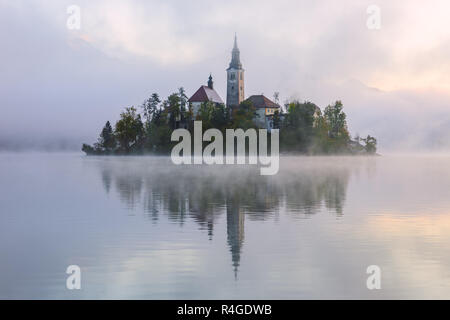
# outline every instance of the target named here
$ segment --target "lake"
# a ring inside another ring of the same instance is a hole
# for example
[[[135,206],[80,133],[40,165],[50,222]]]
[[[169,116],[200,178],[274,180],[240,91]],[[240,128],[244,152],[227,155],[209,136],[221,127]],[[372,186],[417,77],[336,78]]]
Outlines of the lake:
[[[87,157],[80,154],[0,153],[0,299],[309,299],[313,298],[336,299],[450,298],[450,157],[429,155],[365,157],[281,157],[279,174],[262,177],[255,165],[194,165],[176,166],[166,157]],[[78,265],[81,270],[81,290],[67,290],[66,284],[68,265]],[[381,289],[368,290],[367,285],[367,267],[377,265],[381,271]]]

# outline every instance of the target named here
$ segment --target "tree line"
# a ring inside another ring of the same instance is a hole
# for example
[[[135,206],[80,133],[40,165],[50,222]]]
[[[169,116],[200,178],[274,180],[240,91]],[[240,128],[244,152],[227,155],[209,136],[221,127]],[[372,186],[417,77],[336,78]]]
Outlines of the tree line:
[[[179,88],[178,92],[171,94],[164,100],[155,92],[138,107],[127,107],[120,115],[120,119],[115,123],[114,128],[108,120],[101,132],[97,142],[92,145],[83,144],[82,151],[89,155],[105,155],[150,154],[169,154],[173,146],[179,142],[171,142],[171,135],[174,129],[185,128],[193,134],[193,120],[202,121],[203,131],[212,128],[219,129],[224,135],[227,128],[234,129],[240,128],[244,130],[257,127],[254,120],[257,116],[256,109],[249,100],[245,100],[236,108],[228,108],[224,105],[210,102],[202,103],[194,118],[192,107],[189,103],[184,88]],[[352,140],[348,130],[347,121],[342,102],[338,101],[326,107],[323,112],[318,106],[308,101],[302,102],[296,100],[285,103],[285,112],[276,111],[269,120],[272,128],[280,130],[280,152],[289,153],[318,155],[323,154],[376,154],[377,146],[377,139],[369,135],[365,138],[356,137]]]

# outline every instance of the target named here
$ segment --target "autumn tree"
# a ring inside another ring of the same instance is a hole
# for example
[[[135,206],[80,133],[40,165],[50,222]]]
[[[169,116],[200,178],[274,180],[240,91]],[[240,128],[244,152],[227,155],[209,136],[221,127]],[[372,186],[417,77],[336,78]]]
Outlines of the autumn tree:
[[[115,135],[119,144],[119,150],[121,153],[140,152],[144,141],[144,126],[142,122],[140,114],[138,114],[135,107],[130,107],[125,109],[125,111],[121,113],[120,118],[116,123],[115,128]]]

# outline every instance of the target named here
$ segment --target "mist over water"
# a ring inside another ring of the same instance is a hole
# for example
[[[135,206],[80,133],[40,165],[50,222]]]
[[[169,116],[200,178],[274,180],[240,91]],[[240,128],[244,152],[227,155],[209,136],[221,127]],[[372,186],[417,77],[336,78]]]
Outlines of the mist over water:
[[[242,165],[204,166],[199,165],[175,166],[167,157],[86,157],[79,154],[39,154],[0,154],[0,255],[0,298],[65,299],[95,298],[212,299],[259,298],[263,299],[344,298],[450,298],[450,156],[317,157],[281,157],[279,174],[261,177],[258,166]],[[72,264],[79,265],[82,271],[82,290],[66,290],[66,267]],[[382,290],[367,290],[366,267],[377,264],[382,269]]]

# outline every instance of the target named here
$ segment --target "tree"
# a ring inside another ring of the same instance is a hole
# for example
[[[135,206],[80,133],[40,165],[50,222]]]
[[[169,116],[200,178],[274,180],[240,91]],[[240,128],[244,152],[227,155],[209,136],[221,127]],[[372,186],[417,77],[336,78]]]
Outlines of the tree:
[[[244,130],[251,128],[257,128],[257,127],[254,121],[255,117],[257,117],[256,109],[253,105],[251,101],[245,100],[240,103],[239,107],[233,109],[232,114],[232,127],[236,129],[236,128],[240,128]]]
[[[149,98],[145,101],[144,102],[141,107],[143,108],[144,117],[147,123],[151,121],[152,118],[158,109],[158,107],[161,101],[158,94],[157,93],[153,93],[150,98]]]
[[[347,128],[346,115],[343,111],[343,105],[341,101],[336,101],[334,105],[330,105],[325,108],[324,115],[325,124],[328,130],[328,144],[327,148],[328,152],[335,153],[344,153],[349,152],[349,148],[350,136]]]
[[[195,120],[202,121],[203,130],[206,130],[210,128],[214,128],[218,129],[224,133],[230,121],[230,117],[229,110],[224,104],[218,104],[208,101],[201,104]]]
[[[279,110],[276,110],[273,115],[272,122],[273,120],[273,128],[276,129],[280,129],[281,125],[281,119]]]
[[[273,99],[274,97],[274,102],[277,104],[279,104],[279,92],[274,92]]]
[[[346,115],[343,111],[343,105],[341,101],[336,101],[334,105],[330,105],[325,108],[324,115],[326,121],[329,128],[329,134],[331,138],[336,138],[340,136],[345,136],[345,138],[350,138],[347,130]]]
[[[146,123],[145,128],[145,149],[150,152],[155,153],[166,153],[170,150],[171,146],[171,130],[168,124],[168,116],[170,115],[168,109],[168,104],[167,100],[163,102],[163,109],[157,109],[153,115],[151,121]]]
[[[182,114],[186,111],[188,104],[188,98],[186,94],[185,93],[185,89],[182,87],[180,87],[178,93],[178,94],[180,101],[180,110]]]
[[[315,121],[314,136],[312,144],[312,153],[317,154],[323,154],[330,153],[331,147],[330,138],[328,132],[329,132],[329,128],[325,119],[320,113]]]
[[[109,121],[107,121],[104,127],[101,132],[97,141],[93,146],[87,144],[83,144],[82,151],[89,155],[96,154],[98,155],[103,154],[110,154],[114,152],[116,147],[116,140],[111,126]]]
[[[361,139],[365,144],[365,146],[364,147],[366,152],[370,154],[375,154],[377,149],[377,140],[376,138],[369,135],[365,138]]]
[[[107,121],[100,135],[98,142],[99,146],[103,152],[104,152],[108,154],[112,153],[115,149],[117,144],[113,131],[112,126],[111,126],[109,121]]]
[[[125,153],[136,152],[140,151],[143,144],[144,138],[144,127],[139,114],[138,115],[135,107],[125,108],[125,111],[121,113],[121,118],[116,122],[115,129],[115,134],[117,139],[119,143],[119,148],[121,152]]]
[[[181,99],[179,94],[177,93],[172,93],[167,99],[164,104],[165,110],[168,114],[169,116],[169,127],[173,130],[177,129],[179,124],[181,120]]]
[[[135,107],[126,108],[120,115],[120,120],[116,122],[114,131],[109,121],[104,125],[97,142],[92,146],[83,143],[82,149],[85,153],[97,155],[117,153],[122,154],[138,153],[145,150],[153,153],[168,154],[176,142],[171,142],[171,135],[174,130],[180,127],[186,128],[193,134],[193,118],[192,106],[188,101],[184,88],[180,87],[177,92],[170,95],[166,100],[162,101],[157,93],[153,93],[141,106],[143,110],[144,124]],[[275,111],[271,119],[273,129],[280,129],[280,150],[301,153],[321,154],[346,153],[362,153],[375,154],[377,149],[377,140],[369,135],[364,139],[351,140],[347,126],[346,118],[341,101],[337,101],[332,105],[326,107],[323,114],[318,106],[311,102],[294,101],[285,103],[286,113],[281,116],[281,110]],[[224,133],[227,128],[242,129],[258,128],[258,122],[254,121],[259,116],[255,107],[249,100],[244,100],[238,107],[228,108],[224,105],[207,101],[201,105],[195,120],[200,120],[204,130],[215,128]],[[279,96],[276,92],[273,99],[278,103]]]
[[[151,123],[147,129],[146,139],[146,143],[145,145],[147,150],[153,153],[160,154],[165,154],[169,153],[174,143],[171,140],[171,133],[172,131],[168,125],[166,121],[161,121],[159,122]]]
[[[201,103],[201,104],[198,110],[195,120],[200,121],[202,121],[202,127],[206,130],[214,127],[213,124],[213,116],[214,108],[215,106],[213,102],[209,101]]]
[[[92,146],[87,144],[83,144],[82,147],[82,151],[86,153],[88,155],[92,155],[97,154],[97,152]]]
[[[297,101],[293,101],[286,106],[288,111],[282,126],[283,129],[280,135],[280,138],[283,149],[289,151],[304,152],[308,152],[311,146],[313,140],[315,120],[315,115],[317,110],[321,110],[313,103],[308,101],[301,103]]]

